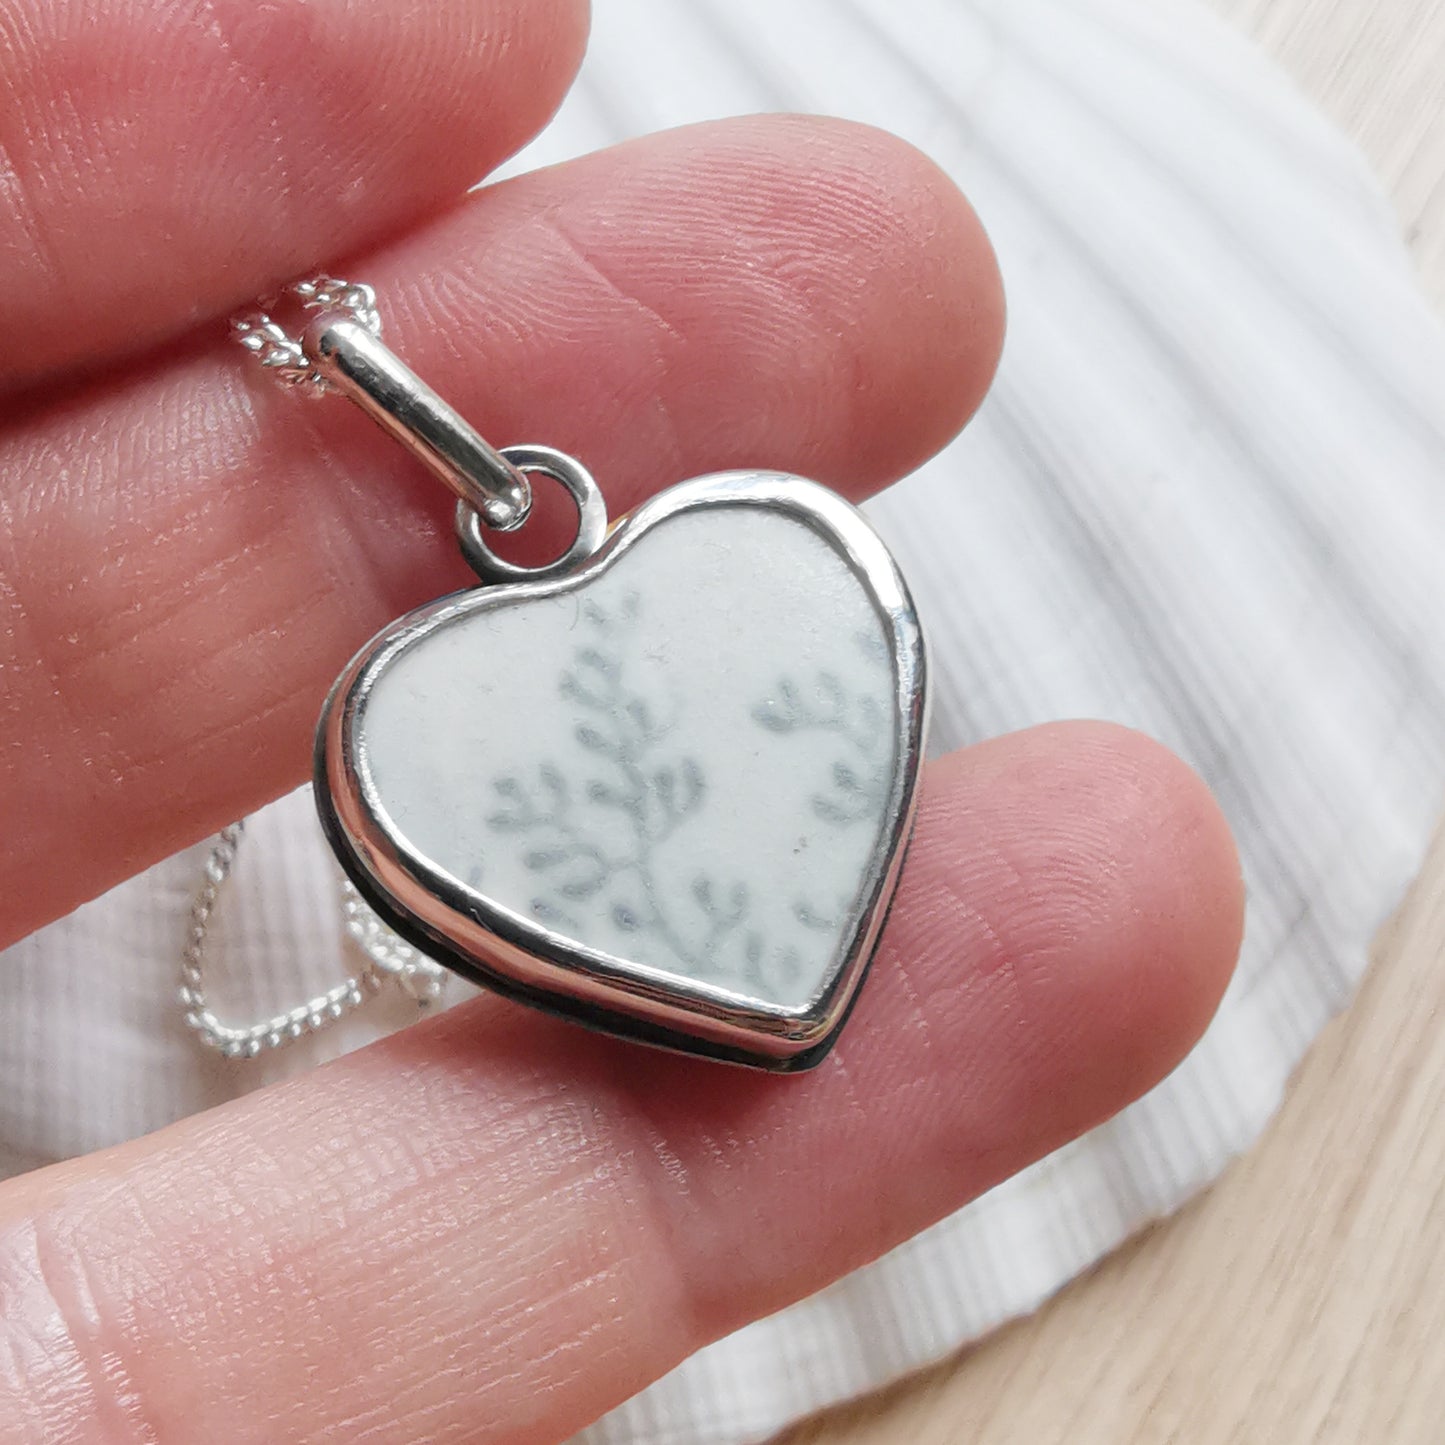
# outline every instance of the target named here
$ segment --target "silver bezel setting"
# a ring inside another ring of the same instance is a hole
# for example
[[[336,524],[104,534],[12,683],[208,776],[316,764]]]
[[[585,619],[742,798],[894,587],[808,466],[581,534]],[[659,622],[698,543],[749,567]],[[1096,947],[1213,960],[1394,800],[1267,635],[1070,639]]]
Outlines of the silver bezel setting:
[[[823,1059],[845,1021],[877,945],[913,822],[927,720],[928,682],[924,640],[911,596],[895,562],[869,522],[850,504],[818,484],[781,472],[742,471],[715,474],[679,484],[655,497],[617,525],[594,555],[563,576],[467,591],[425,606],[382,631],[343,670],[324,706],[316,734],[316,798],[324,829],[342,865],[364,898],[398,934],[444,965],[482,985],[598,1029],[670,1048],[777,1071],[805,1070]],[[399,655],[439,631],[483,611],[582,589],[625,557],[643,535],[681,513],[735,505],[772,508],[806,524],[835,548],[863,585],[891,640],[895,693],[895,762],[880,835],[869,859],[857,906],[844,932],[846,950],[815,995],[798,1008],[773,1007],[713,984],[694,982],[588,948],[488,899],[414,850],[389,818],[368,770],[365,733],[366,704],[376,680]]]

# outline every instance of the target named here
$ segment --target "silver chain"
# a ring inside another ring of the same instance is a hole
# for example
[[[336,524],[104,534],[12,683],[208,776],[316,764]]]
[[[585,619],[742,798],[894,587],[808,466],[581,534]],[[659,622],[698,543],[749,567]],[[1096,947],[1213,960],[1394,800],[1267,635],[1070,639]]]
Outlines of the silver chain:
[[[188,931],[182,952],[180,1000],[186,1023],[206,1045],[231,1058],[252,1057],[326,1028],[356,1010],[388,984],[402,988],[424,1011],[439,1002],[446,978],[446,971],[403,941],[378,918],[348,881],[342,884],[346,933],[358,944],[366,960],[360,971],[303,1003],[249,1025],[234,1025],[221,1020],[208,1003],[205,979],[207,945],[216,905],[233,871],[245,827],[242,821],[225,827],[217,837],[204,864],[202,881],[191,906]]]
[[[423,1009],[437,1003],[444,985],[446,971],[400,939],[370,910],[350,882],[341,884],[344,926],[367,960],[359,972],[295,1007],[247,1025],[224,1022],[209,1005],[205,979],[207,945],[216,905],[231,875],[246,827],[241,820],[223,829],[211,847],[190,912],[188,933],[182,953],[180,999],[186,1023],[204,1043],[229,1057],[252,1057],[328,1027],[359,1008],[389,982],[407,991]],[[251,310],[231,318],[231,335],[277,382],[315,397],[331,393],[336,387],[315,367],[300,338],[287,332],[271,313],[283,304],[306,313],[342,312],[378,339],[382,329],[375,291],[365,284],[321,275],[289,284]]]
[[[230,322],[232,337],[278,382],[313,397],[339,392],[360,405],[459,495],[459,517],[470,523],[474,513],[489,525],[509,530],[525,520],[530,503],[530,486],[518,467],[491,447],[383,348],[362,346],[365,336],[348,340],[353,367],[326,371],[299,336],[289,333],[272,313],[280,308],[304,314],[337,313],[326,320],[337,346],[349,321],[379,343],[382,329],[375,291],[365,284],[319,274],[290,284]],[[367,960],[359,972],[293,1008],[245,1026],[225,1022],[209,1006],[205,980],[207,944],[216,906],[234,867],[245,824],[238,821],[221,831],[210,850],[192,907],[181,963],[180,999],[186,1024],[209,1046],[230,1057],[252,1057],[326,1028],[359,1008],[386,985],[402,988],[425,1010],[439,1000],[447,974],[443,968],[403,941],[370,909],[350,882],[342,884],[345,929]],[[398,431],[391,393],[399,384],[413,413],[420,407],[432,424],[425,435],[413,435],[414,416]]]
[[[327,276],[317,276],[285,286],[274,298],[268,298],[256,309],[235,315],[230,322],[232,335],[281,385],[303,389],[308,395],[321,396],[334,390],[332,384],[312,365],[299,338],[287,333],[270,312],[285,301],[306,312],[343,311],[378,339],[381,334],[381,321],[374,290],[368,285]]]

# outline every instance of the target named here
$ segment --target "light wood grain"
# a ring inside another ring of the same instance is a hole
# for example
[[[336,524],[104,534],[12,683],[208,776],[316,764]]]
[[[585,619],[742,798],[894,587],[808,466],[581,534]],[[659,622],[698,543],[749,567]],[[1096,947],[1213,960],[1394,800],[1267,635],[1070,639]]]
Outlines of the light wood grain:
[[[1257,39],[1342,128],[1358,142],[1389,189],[1418,262],[1426,291],[1445,310],[1445,4],[1440,0],[1213,0],[1214,7]]]
[[[925,1376],[789,1432],[786,1445],[1203,1445],[1424,1445],[1445,1439],[1445,843],[1443,833],[1406,905],[1379,941],[1362,995],[1310,1051],[1281,1113],[1259,1145],[1194,1206],[1119,1252],[1040,1311]],[[1445,5],[1438,0],[1215,0],[1219,9],[1257,36],[1358,140],[1390,186],[1431,296],[1445,304]]]

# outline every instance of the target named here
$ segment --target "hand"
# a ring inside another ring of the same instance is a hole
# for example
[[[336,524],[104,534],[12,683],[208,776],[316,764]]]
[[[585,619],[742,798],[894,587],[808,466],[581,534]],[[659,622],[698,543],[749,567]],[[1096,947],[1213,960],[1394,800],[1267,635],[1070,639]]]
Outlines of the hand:
[[[745,119],[655,137],[468,196],[465,187],[536,131],[564,92],[584,45],[585,14],[574,0],[165,5],[152,0],[8,0],[0,12],[0,389],[11,396],[0,440],[4,525],[0,793],[4,937],[12,939],[302,780],[318,701],[345,657],[375,628],[462,580],[442,492],[344,406],[308,407],[253,376],[220,318],[282,280],[330,264],[377,285],[393,347],[496,441],[541,440],[585,457],[619,513],[659,486],[710,469],[761,464],[799,471],[862,498],[915,466],[958,430],[988,386],[1004,324],[999,280],[980,225],[944,175],[897,140],[852,125],[794,118]],[[1205,1025],[1231,969],[1241,925],[1237,862],[1214,803],[1181,762],[1118,727],[1070,723],[1001,738],[930,767],[915,840],[875,972],[835,1056],[803,1079],[762,1078],[603,1040],[494,1000],[477,1001],[316,1072],[123,1146],[0,1187],[1,1441],[560,1440],[706,1342],[849,1271],[1120,1108],[1171,1069]]]

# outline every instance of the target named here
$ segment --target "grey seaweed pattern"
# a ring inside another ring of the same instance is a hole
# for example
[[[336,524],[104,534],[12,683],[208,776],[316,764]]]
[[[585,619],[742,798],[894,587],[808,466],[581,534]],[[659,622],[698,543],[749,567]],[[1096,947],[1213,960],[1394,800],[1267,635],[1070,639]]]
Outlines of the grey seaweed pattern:
[[[583,605],[578,625],[588,634],[559,683],[559,696],[575,717],[574,740],[596,763],[586,776],[569,776],[552,761],[540,765],[529,783],[512,772],[493,780],[496,808],[487,821],[494,831],[514,836],[537,886],[528,906],[536,921],[585,942],[586,918],[605,913],[619,932],[648,938],[689,976],[745,989],[772,1001],[788,995],[802,968],[800,949],[792,943],[772,944],[755,921],[754,899],[746,880],[698,872],[682,886],[665,887],[658,874],[665,847],[687,823],[704,822],[710,797],[709,780],[699,760],[674,742],[674,724],[629,674],[648,661],[644,650],[624,645],[639,623],[639,599],[630,593],[610,612],[589,601]],[[830,830],[878,823],[889,784],[890,721],[877,697],[851,695],[838,677],[824,671],[809,688],[781,679],[771,696],[742,713],[769,733],[831,740],[834,756],[811,803],[815,818]],[[806,929],[837,931],[855,899],[846,896],[824,905],[800,898],[792,905],[793,917]]]
[[[773,696],[751,708],[752,720],[772,732],[782,734],[813,733],[833,735],[843,746],[848,757],[832,762],[829,789],[813,795],[813,812],[824,821],[841,825],[876,817],[888,791],[889,775],[887,751],[889,718],[876,696],[851,694],[834,672],[821,671],[806,695],[793,681],[780,680]],[[873,638],[862,635],[855,639],[860,649],[872,655],[876,651]]]
[[[827,784],[812,796],[811,805],[816,818],[838,827],[878,821],[889,791],[891,753],[888,714],[875,695],[851,692],[833,672],[821,671],[806,692],[788,679],[780,680],[772,696],[751,708],[751,719],[772,733],[787,735],[810,734],[835,741],[842,756],[835,756],[827,772]],[[830,909],[802,899],[793,902],[793,915],[805,928],[838,929],[853,899],[847,896],[837,899]],[[881,663],[887,659],[879,639],[867,634],[857,634],[853,640],[860,651]]]

